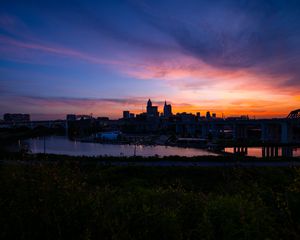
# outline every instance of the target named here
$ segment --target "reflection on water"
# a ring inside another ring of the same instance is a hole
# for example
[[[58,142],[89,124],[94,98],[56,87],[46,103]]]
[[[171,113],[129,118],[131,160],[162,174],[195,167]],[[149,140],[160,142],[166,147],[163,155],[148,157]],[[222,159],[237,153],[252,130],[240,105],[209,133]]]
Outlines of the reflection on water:
[[[45,139],[45,152],[48,153],[59,154],[63,154],[75,156],[98,156],[102,155],[115,156],[133,156],[134,154],[138,156],[170,156],[174,155],[190,157],[193,156],[198,156],[217,155],[217,154],[201,149],[160,146],[124,145],[109,144],[89,143],[72,141],[65,137],[52,136]],[[44,138],[27,139],[25,142],[32,153],[44,153]]]
[[[225,152],[229,153],[233,153],[237,155],[247,156],[260,157],[300,157],[300,148],[298,147],[293,147],[285,146],[283,147],[237,147],[225,148]]]

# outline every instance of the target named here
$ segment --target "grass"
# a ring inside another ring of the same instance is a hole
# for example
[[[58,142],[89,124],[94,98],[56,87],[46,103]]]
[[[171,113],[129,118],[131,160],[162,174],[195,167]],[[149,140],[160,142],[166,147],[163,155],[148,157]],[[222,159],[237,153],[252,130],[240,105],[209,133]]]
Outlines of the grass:
[[[1,239],[184,239],[300,239],[300,168],[208,168],[186,167],[149,167],[133,166],[127,167],[97,166],[95,161],[84,165],[78,159],[70,157],[64,161],[56,161],[51,164],[41,161],[32,165],[26,165],[4,164],[0,165],[0,209]],[[63,156],[49,156],[53,159]]]

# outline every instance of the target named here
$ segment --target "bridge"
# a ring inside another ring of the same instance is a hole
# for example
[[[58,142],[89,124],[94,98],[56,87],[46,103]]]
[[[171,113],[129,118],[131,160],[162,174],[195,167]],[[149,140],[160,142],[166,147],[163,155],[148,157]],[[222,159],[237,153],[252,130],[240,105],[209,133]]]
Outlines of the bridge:
[[[289,119],[300,119],[300,109],[296,109],[298,110],[291,111],[287,117]]]
[[[61,128],[66,129],[67,127],[67,122],[64,120],[54,120],[52,121],[32,121],[20,122],[16,122],[4,123],[0,124],[0,128],[13,128],[26,127],[32,129],[39,127],[54,128]]]
[[[279,143],[283,144],[294,143],[300,143],[300,109],[293,111],[285,118],[267,119],[205,119],[198,121],[176,122],[176,132],[180,133],[184,132],[193,135],[196,131],[200,136],[201,138],[205,139],[209,137],[216,139],[223,135],[229,132],[233,140],[243,140],[245,141],[249,139],[249,130],[253,129],[260,134],[259,140],[263,143]]]

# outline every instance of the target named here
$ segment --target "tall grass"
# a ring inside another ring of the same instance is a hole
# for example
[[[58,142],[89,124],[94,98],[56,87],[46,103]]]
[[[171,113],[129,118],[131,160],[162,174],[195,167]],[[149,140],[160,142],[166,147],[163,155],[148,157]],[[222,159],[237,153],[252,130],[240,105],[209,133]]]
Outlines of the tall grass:
[[[0,239],[7,239],[191,239],[296,239],[300,237],[300,170],[293,168],[253,168],[249,169],[229,168],[127,167],[114,167],[90,165],[82,165],[78,163],[67,161],[63,163],[24,165],[0,165]]]

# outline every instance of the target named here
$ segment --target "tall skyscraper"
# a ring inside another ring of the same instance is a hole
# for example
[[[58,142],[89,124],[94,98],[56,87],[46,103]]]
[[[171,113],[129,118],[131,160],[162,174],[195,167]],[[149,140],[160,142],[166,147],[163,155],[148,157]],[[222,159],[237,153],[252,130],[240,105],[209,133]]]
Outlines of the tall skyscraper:
[[[158,111],[158,107],[156,106],[152,106],[152,103],[150,99],[149,99],[147,103],[147,116],[150,117],[158,117],[159,115]]]
[[[206,115],[206,119],[211,119],[211,115],[209,111],[207,111]]]
[[[152,103],[150,99],[149,99],[147,103],[147,115],[151,114],[152,110]]]
[[[167,104],[166,100],[164,106],[164,117],[168,117],[172,116],[172,108],[171,104]]]

